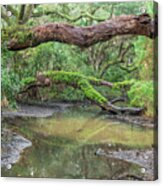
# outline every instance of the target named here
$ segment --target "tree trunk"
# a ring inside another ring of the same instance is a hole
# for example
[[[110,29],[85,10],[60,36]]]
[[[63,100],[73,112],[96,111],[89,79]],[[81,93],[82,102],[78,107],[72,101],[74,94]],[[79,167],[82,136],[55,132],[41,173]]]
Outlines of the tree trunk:
[[[29,47],[34,47],[42,43],[53,41],[70,44],[76,45],[82,48],[91,46],[99,42],[103,42],[109,40],[113,37],[119,35],[130,35],[128,34],[137,35],[143,35],[153,39],[157,35],[157,31],[155,30],[157,22],[156,20],[152,20],[148,14],[143,14],[138,16],[136,15],[127,15],[116,17],[112,19],[105,21],[95,25],[83,27],[75,26],[63,23],[52,23],[34,27],[30,29],[24,30],[19,30],[11,36],[8,46],[8,50],[20,50],[25,49]]]

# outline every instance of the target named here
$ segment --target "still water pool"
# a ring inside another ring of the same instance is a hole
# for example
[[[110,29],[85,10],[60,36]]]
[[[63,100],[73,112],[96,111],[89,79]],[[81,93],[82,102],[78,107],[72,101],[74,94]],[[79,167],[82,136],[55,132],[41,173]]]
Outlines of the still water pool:
[[[107,150],[107,152],[115,150],[132,149],[141,149],[139,150],[150,148],[153,144],[153,129],[149,129],[137,127],[131,124],[127,124],[117,121],[108,119],[105,115],[99,115],[99,110],[94,107],[72,107],[64,110],[55,112],[52,117],[46,118],[20,118],[12,121],[9,126],[13,130],[20,134],[21,134],[32,142],[32,147],[25,149],[19,161],[13,165],[11,169],[2,168],[2,176],[9,177],[36,177],[59,178],[77,178],[100,179],[118,179],[118,176],[123,173],[128,173],[140,176],[141,174],[141,167],[136,164],[117,159],[118,158],[109,158],[105,156],[99,156],[97,153],[99,149]]]

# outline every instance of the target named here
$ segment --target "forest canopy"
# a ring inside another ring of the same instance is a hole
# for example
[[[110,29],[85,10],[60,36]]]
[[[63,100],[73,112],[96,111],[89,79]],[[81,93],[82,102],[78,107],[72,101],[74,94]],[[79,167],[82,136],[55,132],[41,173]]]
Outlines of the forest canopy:
[[[157,58],[153,54],[157,32],[157,16],[153,14],[155,8],[153,2],[145,2],[107,3],[89,3],[85,4],[81,3],[55,4],[40,4],[34,5],[30,4],[24,5],[1,5],[2,19],[1,24],[2,30],[2,106],[8,106],[12,107],[16,106],[16,101],[42,101],[51,100],[74,101],[84,101],[88,100],[97,104],[104,109],[111,108],[112,111],[125,111],[131,108],[130,112],[137,107],[140,112],[143,108],[146,116],[153,116],[154,100],[154,80],[157,76]],[[117,98],[123,98],[121,100],[125,100],[125,103],[117,102],[115,106],[111,100],[115,100]],[[146,12],[141,12],[143,6]],[[51,74],[55,75],[53,80]],[[63,75],[59,76],[60,72]]]

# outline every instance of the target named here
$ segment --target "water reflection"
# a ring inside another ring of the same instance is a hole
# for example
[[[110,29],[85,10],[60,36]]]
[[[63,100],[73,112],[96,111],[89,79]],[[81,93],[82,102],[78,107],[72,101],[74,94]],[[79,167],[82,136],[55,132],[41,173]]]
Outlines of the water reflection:
[[[21,133],[32,141],[33,146],[24,152],[19,162],[13,166],[11,170],[2,169],[2,176],[34,177],[67,178],[77,178],[100,179],[118,179],[118,176],[122,173],[132,173],[138,175],[142,174],[139,166],[131,163],[113,158],[109,158],[104,156],[98,156],[97,151],[99,148],[103,149],[107,149],[107,151],[122,148],[133,148],[140,147],[138,148],[150,147],[153,142],[153,131],[148,129],[145,133],[142,129],[121,123],[109,120],[101,117],[97,117],[98,110],[93,111],[89,108],[88,110],[76,109],[69,109],[63,112],[55,113],[54,117],[46,119],[36,119],[20,120],[14,121],[14,130]]]
[[[132,172],[136,170],[139,174],[139,168],[132,165],[132,164],[121,161],[115,159],[111,159],[95,155],[95,153],[98,147],[97,145],[87,145],[81,146],[76,145],[72,146],[60,147],[53,146],[50,148],[44,144],[36,144],[24,154],[21,160],[18,164],[14,165],[12,169],[3,171],[3,176],[9,176],[32,177],[40,177],[63,178],[72,178],[105,179],[111,179],[117,175],[121,172]]]

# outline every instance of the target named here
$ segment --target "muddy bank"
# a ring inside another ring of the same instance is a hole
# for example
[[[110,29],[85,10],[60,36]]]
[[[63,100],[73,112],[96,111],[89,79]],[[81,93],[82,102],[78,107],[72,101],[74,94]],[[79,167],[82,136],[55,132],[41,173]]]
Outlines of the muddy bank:
[[[2,110],[2,118],[20,118],[24,117],[39,118],[45,118],[53,116],[54,113],[59,112],[63,112],[68,109],[78,107],[84,107],[86,108],[90,106],[89,103],[79,103],[57,102],[47,102],[43,103],[39,103],[34,105],[30,104],[18,104],[18,108],[16,111],[12,111]],[[137,125],[144,127],[152,128],[157,127],[157,123],[154,119],[148,118],[141,116],[121,115],[113,115],[107,112],[103,111],[102,111],[98,108],[97,107],[98,112],[97,113],[97,117],[102,117],[106,119],[113,119],[118,120],[124,122],[126,122],[130,124]]]
[[[74,106],[74,104],[66,103],[53,103],[49,104],[36,105],[28,104],[18,104],[18,106],[17,110],[14,111],[2,110],[1,116],[3,117],[1,118],[20,118],[18,117],[23,118],[24,116],[24,118],[28,117],[33,118],[44,118],[51,117],[54,113],[59,112],[64,112],[65,109],[69,108]]]
[[[1,167],[4,167],[8,169],[11,169],[13,164],[15,164],[20,158],[21,154],[25,148],[32,146],[32,142],[20,135],[16,133],[9,129],[3,128],[2,127],[1,134]]]

